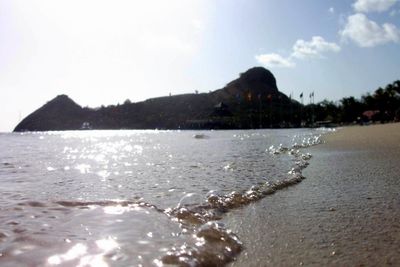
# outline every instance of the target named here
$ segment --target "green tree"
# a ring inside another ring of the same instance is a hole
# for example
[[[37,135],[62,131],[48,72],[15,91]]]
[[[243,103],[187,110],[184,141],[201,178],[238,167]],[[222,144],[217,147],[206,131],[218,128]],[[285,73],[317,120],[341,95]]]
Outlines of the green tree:
[[[340,101],[341,103],[341,120],[344,122],[352,122],[357,121],[358,117],[361,117],[363,109],[363,106],[361,102],[353,97],[345,97]]]

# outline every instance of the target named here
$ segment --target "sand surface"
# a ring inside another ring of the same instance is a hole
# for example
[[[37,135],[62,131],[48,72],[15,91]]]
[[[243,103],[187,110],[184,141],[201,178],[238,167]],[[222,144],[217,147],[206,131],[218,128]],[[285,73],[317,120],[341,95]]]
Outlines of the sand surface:
[[[400,123],[380,125],[346,127],[324,137],[326,143],[307,149],[313,156],[308,167],[303,172],[306,179],[299,184],[280,191],[258,202],[228,214],[224,221],[239,237],[243,241],[245,249],[230,266],[400,266]]]

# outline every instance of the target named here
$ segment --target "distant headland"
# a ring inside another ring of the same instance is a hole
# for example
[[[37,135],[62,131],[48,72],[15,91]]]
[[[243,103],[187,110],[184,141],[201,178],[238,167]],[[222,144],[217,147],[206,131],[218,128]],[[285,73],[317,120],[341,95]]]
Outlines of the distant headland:
[[[380,88],[372,95],[363,96],[361,101],[351,97],[342,99],[339,105],[326,100],[317,104],[311,103],[305,106],[292,98],[287,96],[278,90],[275,77],[270,71],[262,67],[253,67],[245,72],[222,88],[208,93],[195,93],[153,98],[142,102],[132,103],[128,100],[121,104],[98,108],[82,108],[66,95],[59,95],[23,119],[15,128],[14,132],[29,131],[70,130],[89,129],[241,129],[264,128],[280,128],[310,126],[315,126],[317,122],[322,123],[350,123],[355,121],[378,120],[398,120],[400,116],[400,81],[393,82],[384,89]]]
[[[77,104],[66,95],[59,95],[23,119],[16,127],[14,131],[37,131],[60,130],[95,129],[231,129],[269,127],[277,127],[281,124],[300,124],[300,118],[290,118],[290,110],[300,110],[300,104],[290,99],[278,90],[275,77],[269,70],[261,67],[254,67],[241,74],[239,78],[228,83],[224,88],[208,93],[198,93],[169,96],[149,99],[142,102],[132,103],[128,101],[120,105],[107,106],[96,109],[82,107]]]

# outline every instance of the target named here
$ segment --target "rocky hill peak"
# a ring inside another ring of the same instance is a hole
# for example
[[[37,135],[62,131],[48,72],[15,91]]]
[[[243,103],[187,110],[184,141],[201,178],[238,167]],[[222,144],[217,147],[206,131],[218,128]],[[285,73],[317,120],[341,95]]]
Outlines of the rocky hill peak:
[[[270,90],[277,91],[278,91],[277,85],[276,84],[276,80],[273,74],[268,70],[262,67],[253,67],[248,70],[240,75],[239,81],[242,83],[249,85],[253,85],[257,86],[262,85],[268,86]]]

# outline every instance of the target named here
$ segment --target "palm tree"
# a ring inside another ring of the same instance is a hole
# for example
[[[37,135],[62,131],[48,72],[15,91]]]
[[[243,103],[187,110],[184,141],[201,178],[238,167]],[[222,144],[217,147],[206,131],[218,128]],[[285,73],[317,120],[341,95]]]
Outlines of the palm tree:
[[[339,102],[341,102],[342,114],[342,121],[347,122],[351,122],[356,121],[359,116],[361,116],[362,111],[363,107],[362,103],[354,98],[355,97],[346,97],[348,98],[344,98]]]

